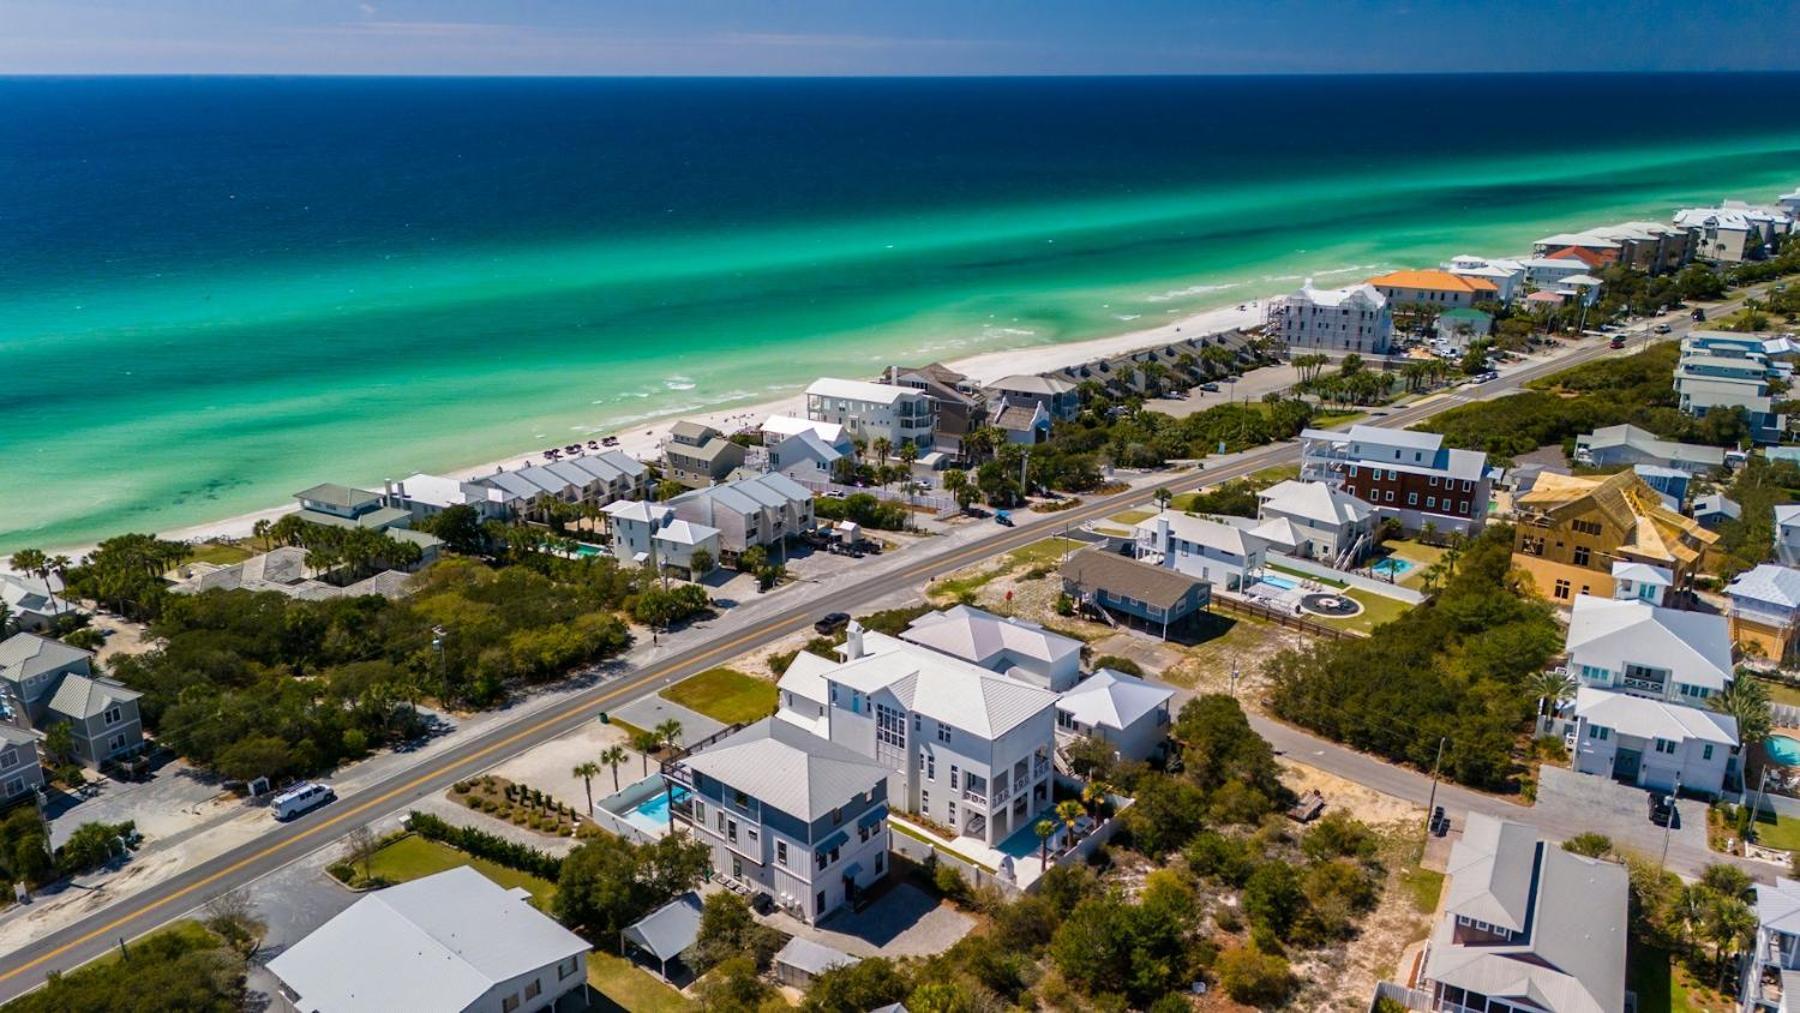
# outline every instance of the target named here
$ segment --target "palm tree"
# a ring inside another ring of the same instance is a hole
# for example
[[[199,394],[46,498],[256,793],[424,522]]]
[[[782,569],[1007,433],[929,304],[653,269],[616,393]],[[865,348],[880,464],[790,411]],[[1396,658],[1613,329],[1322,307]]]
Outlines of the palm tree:
[[[27,548],[19,550],[12,554],[10,562],[13,569],[26,576],[41,576],[45,574],[46,570],[47,557],[41,550]]]
[[[877,457],[879,467],[885,468],[888,456],[893,448],[892,442],[886,436],[876,437],[872,444],[871,448]]]
[[[627,758],[628,754],[622,746],[615,744],[600,752],[599,762],[610,767],[616,793],[619,789],[618,768]]]
[[[1159,511],[1167,510],[1172,499],[1173,495],[1171,491],[1164,487],[1160,487],[1153,493],[1153,498],[1157,505]]]
[[[1095,780],[1087,783],[1083,788],[1081,794],[1081,800],[1090,816],[1098,821],[1098,808],[1107,798],[1111,791],[1111,786],[1101,781]]]
[[[1057,825],[1052,819],[1041,819],[1035,825],[1034,829],[1040,840],[1040,870],[1047,870],[1048,866],[1047,856],[1048,840],[1054,834]]]
[[[1069,830],[1071,843],[1073,841],[1078,821],[1086,814],[1082,804],[1075,800],[1066,800],[1056,805],[1055,812]]]
[[[682,724],[678,719],[670,718],[657,725],[653,733],[672,749],[682,734]]]
[[[661,740],[657,733],[649,731],[638,731],[632,734],[632,748],[638,752],[643,765],[643,773],[647,776],[647,769],[648,755],[659,747]]]
[[[1548,669],[1536,674],[1530,682],[1530,690],[1537,698],[1537,713],[1541,716],[1547,713],[1553,715],[1561,704],[1574,696],[1577,686],[1576,679],[1565,670]]]
[[[1725,958],[1753,941],[1760,923],[1754,911],[1742,899],[1722,896],[1716,899],[1708,915],[1708,934],[1715,943],[1715,954],[1719,967],[1718,990],[1722,991],[1730,965]]]
[[[598,774],[600,769],[599,765],[592,761],[587,761],[572,767],[572,776],[578,777],[583,780],[587,798],[588,812],[591,816],[594,806],[592,795],[591,781],[592,777]]]
[[[264,550],[272,548],[270,536],[272,525],[270,519],[265,518],[255,521],[252,528],[252,536],[262,542]]]
[[[1747,744],[1763,741],[1769,735],[1772,723],[1769,696],[1766,686],[1757,679],[1739,677],[1722,691],[1708,698],[1709,706],[1715,711],[1729,715],[1736,719],[1740,741]]]
[[[962,493],[968,486],[968,477],[966,471],[959,469],[949,469],[944,472],[941,478],[942,486],[947,491],[962,505]]]

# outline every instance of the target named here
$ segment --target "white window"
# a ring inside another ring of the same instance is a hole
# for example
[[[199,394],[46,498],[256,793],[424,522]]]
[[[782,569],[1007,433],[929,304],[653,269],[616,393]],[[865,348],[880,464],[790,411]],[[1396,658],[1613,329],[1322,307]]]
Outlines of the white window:
[[[1407,504],[1410,506],[1416,506],[1418,503],[1418,494],[1415,492],[1409,492],[1407,495]]]
[[[105,724],[109,726],[117,724],[123,720],[122,713],[122,709],[119,705],[115,704],[106,710],[104,716]]]
[[[950,768],[949,777],[949,786],[952,791],[956,790],[959,786],[959,777],[960,771],[958,765],[952,764]]]
[[[778,864],[785,867],[788,861],[788,849],[786,841],[776,841],[776,860]]]
[[[9,747],[0,752],[0,769],[9,768],[15,765],[18,761],[18,753],[16,749]]]
[[[927,780],[935,781],[935,756],[927,755],[925,760]]]
[[[22,792],[26,786],[23,777],[15,777],[5,781],[5,795],[10,798]]]
[[[706,818],[706,810],[705,803],[698,800],[693,803],[693,812],[695,820],[699,825],[704,825]]]
[[[954,829],[956,819],[956,803],[954,799],[947,803],[947,811],[948,819]]]
[[[938,740],[947,743],[951,741],[951,727],[942,721],[938,721],[936,730]]]

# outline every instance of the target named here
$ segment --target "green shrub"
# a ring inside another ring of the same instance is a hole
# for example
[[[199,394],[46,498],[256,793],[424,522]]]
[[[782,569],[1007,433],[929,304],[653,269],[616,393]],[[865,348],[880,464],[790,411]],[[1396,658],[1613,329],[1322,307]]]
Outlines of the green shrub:
[[[459,827],[429,813],[410,811],[407,823],[412,831],[427,839],[440,841],[457,849],[504,866],[554,881],[560,876],[562,859],[503,837],[474,828]]]

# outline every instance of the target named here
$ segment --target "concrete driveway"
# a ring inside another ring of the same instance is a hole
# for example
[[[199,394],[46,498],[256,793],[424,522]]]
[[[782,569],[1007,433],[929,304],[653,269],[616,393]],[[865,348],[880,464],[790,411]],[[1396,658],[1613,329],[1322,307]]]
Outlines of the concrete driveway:
[[[683,744],[701,741],[723,730],[725,724],[668,700],[657,693],[649,693],[611,711],[612,720],[625,722],[645,731],[652,731],[664,721],[672,719],[680,722],[682,728],[677,743]]]
[[[928,955],[942,952],[964,937],[974,927],[974,920],[911,882],[895,881],[878,899],[859,912],[844,910],[831,914],[819,926],[810,926],[782,912],[762,920],[783,931],[856,956],[880,956],[891,957]]]

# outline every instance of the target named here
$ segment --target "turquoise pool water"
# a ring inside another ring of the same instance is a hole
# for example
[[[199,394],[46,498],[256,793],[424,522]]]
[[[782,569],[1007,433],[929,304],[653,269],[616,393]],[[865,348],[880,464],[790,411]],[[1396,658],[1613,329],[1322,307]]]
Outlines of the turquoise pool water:
[[[1384,576],[1400,577],[1412,569],[1415,564],[1411,561],[1399,557],[1389,556],[1370,568],[1373,573]]]
[[[578,543],[575,549],[575,555],[579,558],[585,558],[602,556],[606,554],[602,547],[585,543]]]
[[[1285,590],[1295,590],[1298,586],[1297,582],[1293,579],[1285,577],[1272,575],[1265,575],[1260,578],[1260,582]]]
[[[1038,818],[1032,818],[1024,821],[1019,829],[1010,835],[997,846],[999,851],[1016,859],[1039,856],[1040,850],[1040,842],[1035,829]]]
[[[1771,735],[1763,743],[1766,754],[1775,762],[1788,766],[1800,766],[1800,740],[1784,735]]]
[[[659,792],[629,812],[623,814],[623,819],[635,826],[659,834],[669,829],[669,812],[671,800],[685,800],[691,792],[684,788],[675,788],[672,797],[669,792]]]

